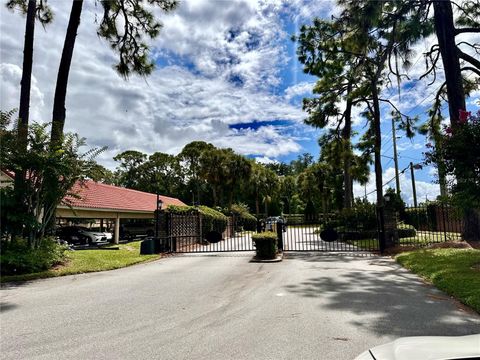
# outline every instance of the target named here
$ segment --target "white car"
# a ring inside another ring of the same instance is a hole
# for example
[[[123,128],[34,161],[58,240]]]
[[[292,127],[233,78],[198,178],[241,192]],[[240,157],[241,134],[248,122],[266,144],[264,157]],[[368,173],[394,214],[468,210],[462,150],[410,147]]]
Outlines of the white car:
[[[113,238],[113,233],[111,232],[105,231],[101,231],[100,227],[92,227],[94,228],[90,228],[90,230],[99,233],[103,233],[107,241],[111,241]]]
[[[400,338],[392,342],[372,348],[359,355],[355,360],[455,360],[480,359],[480,334],[475,335],[459,336],[454,337],[444,336],[430,336],[408,337]]]

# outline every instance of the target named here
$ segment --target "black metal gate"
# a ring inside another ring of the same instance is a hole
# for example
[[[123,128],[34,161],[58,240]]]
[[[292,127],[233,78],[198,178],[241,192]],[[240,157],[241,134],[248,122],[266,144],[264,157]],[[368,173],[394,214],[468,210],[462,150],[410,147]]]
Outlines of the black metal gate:
[[[350,217],[338,217],[338,214],[319,214],[314,216],[294,215],[267,219],[267,222],[249,223],[233,217],[217,222],[204,218],[199,214],[178,215],[174,214],[164,214],[160,219],[160,237],[167,248],[174,252],[222,252],[255,251],[252,236],[255,232],[268,230],[277,232],[279,249],[284,251],[327,252],[380,252],[381,248],[379,239],[381,234],[387,246],[427,246],[433,243],[463,240],[464,223],[456,210],[449,207],[436,205],[430,205],[426,207],[407,208],[397,214],[391,211],[382,227],[375,219],[376,213],[361,213],[354,209]]]
[[[278,231],[278,234],[281,239],[280,244],[283,245],[283,251],[333,252],[379,252],[378,230],[364,231],[361,229],[343,226],[339,227],[328,227],[321,215],[309,218],[304,216],[292,217],[287,218],[286,225],[276,224],[283,227],[282,231]]]
[[[175,214],[167,214],[165,220],[161,226],[164,230],[164,234],[160,235],[166,237],[171,251],[179,253],[192,253],[225,252],[252,251],[255,250],[252,240],[252,235],[256,230],[256,224],[246,223],[240,219],[233,217],[228,217],[227,222],[212,222],[198,214],[179,215]]]

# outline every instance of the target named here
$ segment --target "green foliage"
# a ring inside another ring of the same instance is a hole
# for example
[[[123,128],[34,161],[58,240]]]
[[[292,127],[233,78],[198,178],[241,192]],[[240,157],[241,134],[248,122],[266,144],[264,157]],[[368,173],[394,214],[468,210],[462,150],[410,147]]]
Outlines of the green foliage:
[[[159,34],[162,24],[156,19],[153,11],[156,7],[165,12],[170,12],[176,8],[178,2],[175,0],[149,0],[148,5],[144,4],[142,0],[101,0],[104,11],[104,15],[98,30],[98,35],[108,41],[112,49],[118,53],[119,57],[119,61],[115,67],[119,74],[127,78],[132,72],[141,75],[148,75],[154,70],[154,61],[148,57],[150,50],[146,40],[156,38]]]
[[[480,111],[476,114],[465,113],[463,118],[460,123],[454,128],[447,127],[444,129],[445,133],[441,146],[429,144],[429,151],[425,154],[427,164],[437,165],[442,162],[445,172],[456,180],[450,181],[449,186],[455,203],[464,210],[480,207],[480,156],[477,155],[480,153]]]
[[[278,251],[277,244],[277,234],[273,232],[265,232],[252,235],[252,239],[255,245],[256,251],[256,255],[258,259],[275,259],[276,255]]]
[[[409,225],[399,225],[397,228],[398,237],[401,238],[412,238],[416,236],[417,235],[417,231],[416,230],[413,226]]]
[[[213,232],[223,233],[226,229],[228,222],[227,216],[216,210],[206,206],[200,206],[196,207],[192,206],[176,206],[171,205],[166,209],[170,213],[180,215],[189,215],[200,214],[202,219],[202,233],[204,237],[210,232],[215,231]]]
[[[60,148],[51,149],[48,129],[49,124],[40,124],[34,123],[30,125],[27,140],[28,147],[26,151],[19,151],[14,141],[10,141],[17,128],[9,130],[8,125],[12,119],[5,119],[6,113],[2,113],[0,135],[2,166],[20,176],[24,175],[24,185],[21,198],[14,190],[4,190],[0,199],[1,210],[2,231],[15,229],[19,230],[16,234],[27,238],[31,246],[36,247],[40,244],[44,235],[50,232],[53,228],[56,209],[77,181],[82,181],[90,174],[92,169],[96,164],[94,160],[106,148],[94,148],[81,153],[80,149],[85,145],[85,139],[80,137],[76,134],[65,134]],[[23,203],[17,203],[19,198],[25,199]],[[56,186],[44,186],[44,184],[53,184]],[[9,232],[1,234],[10,236]]]
[[[140,179],[142,175],[140,170],[140,166],[146,161],[147,155],[135,150],[128,150],[116,155],[113,159],[114,160],[121,163],[117,169],[116,176],[118,184],[133,189],[142,190],[139,185]]]
[[[346,229],[359,230],[371,230],[376,229],[377,225],[376,214],[376,210],[375,205],[367,202],[358,201],[353,208],[349,209],[344,209],[338,214],[337,221],[339,225],[345,227]]]
[[[22,239],[17,239],[14,241],[2,241],[0,258],[1,270],[2,276],[7,275],[16,275],[30,273],[34,273],[47,270],[56,265],[63,263],[66,258],[65,253],[66,247],[57,243],[53,238],[45,238],[37,248],[32,248],[26,240]]]
[[[51,8],[47,4],[47,0],[38,0],[36,6],[36,19],[44,26],[52,22],[54,17]],[[7,0],[6,7],[10,10],[15,11],[13,10],[18,10],[25,15],[27,13],[28,5],[29,0]]]
[[[236,226],[240,229],[247,230],[251,231],[256,230],[257,224],[257,218],[251,214],[247,205],[242,203],[238,204],[233,204],[228,211],[228,213],[235,217]]]
[[[141,241],[137,241],[126,244],[115,245],[119,250],[107,250],[97,249],[68,252],[68,260],[60,266],[56,266],[47,270],[39,272],[8,276],[2,274],[1,282],[16,281],[20,281],[61,276],[101,271],[116,269],[147,261],[158,259],[161,255],[156,254],[152,255],[140,255],[140,245]]]

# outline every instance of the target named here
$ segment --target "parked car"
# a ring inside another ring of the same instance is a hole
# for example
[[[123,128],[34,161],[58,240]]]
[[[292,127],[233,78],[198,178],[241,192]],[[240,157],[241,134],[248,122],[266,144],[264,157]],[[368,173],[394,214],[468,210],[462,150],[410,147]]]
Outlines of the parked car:
[[[107,239],[104,233],[92,231],[92,230],[85,227],[79,226],[65,226],[67,227],[62,227],[57,230],[57,235],[60,239],[72,244],[87,245],[97,244],[107,242]]]
[[[107,240],[107,241],[111,241],[113,238],[113,233],[108,231],[101,231],[101,228],[99,227],[91,227],[93,228],[89,228],[89,230],[99,233],[103,233],[105,236]]]
[[[268,217],[265,221],[265,230],[268,231],[276,231],[276,226],[282,226],[282,229],[284,233],[286,230],[286,222],[284,218],[280,216],[274,216],[272,217]],[[273,225],[276,224],[278,225]]]
[[[155,232],[155,225],[153,224],[141,222],[133,222],[131,223],[126,223],[121,225],[120,230],[120,237],[124,239],[132,239],[138,237],[154,236]]]
[[[400,338],[392,342],[372,348],[359,355],[355,360],[452,360],[480,359],[480,334],[475,335],[459,336],[428,336],[408,337]]]

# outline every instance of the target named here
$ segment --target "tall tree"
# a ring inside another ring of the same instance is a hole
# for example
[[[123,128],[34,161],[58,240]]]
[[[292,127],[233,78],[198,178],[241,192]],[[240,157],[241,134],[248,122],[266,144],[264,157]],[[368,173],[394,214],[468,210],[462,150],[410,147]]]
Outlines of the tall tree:
[[[147,155],[141,152],[134,150],[127,150],[117,155],[113,158],[115,161],[120,162],[116,175],[117,179],[119,185],[129,188],[141,190],[139,187],[139,181],[141,178],[141,166],[145,161],[147,159]]]
[[[104,12],[103,18],[98,30],[98,35],[106,40],[114,51],[119,54],[119,61],[115,67],[118,73],[127,79],[132,72],[144,76],[150,74],[154,67],[154,63],[149,57],[149,48],[146,38],[152,39],[158,36],[162,25],[154,16],[154,6],[165,12],[173,11],[177,4],[177,0],[148,0],[148,5],[142,0],[101,0]],[[76,37],[82,12],[83,0],[73,0],[72,7],[58,74],[53,107],[51,141],[54,148],[60,141],[65,123],[66,114],[65,104],[68,80]]]
[[[20,90],[20,99],[17,129],[17,144],[19,156],[23,156],[27,150],[29,118],[30,103],[31,83],[33,63],[34,31],[35,33],[35,19],[38,19],[40,23],[44,26],[52,21],[53,15],[50,9],[43,0],[37,4],[37,0],[9,0],[6,5],[9,10],[19,9],[26,17],[24,45],[22,74]],[[25,188],[25,180],[26,170],[22,168],[15,172],[15,185],[16,201],[19,206],[23,208]]]
[[[52,148],[56,148],[62,141],[63,131],[66,115],[65,103],[66,99],[68,81],[77,33],[78,27],[79,27],[83,4],[83,0],[73,0],[63,48],[57,78],[54,96],[51,135],[51,142]]]
[[[196,201],[199,205],[201,202],[201,195],[202,179],[200,178],[201,166],[200,160],[201,154],[205,151],[210,151],[216,148],[212,144],[201,141],[195,141],[186,145],[182,150],[178,156],[183,164],[185,170],[184,172],[186,176],[186,183],[188,183],[191,191],[195,194]]]

